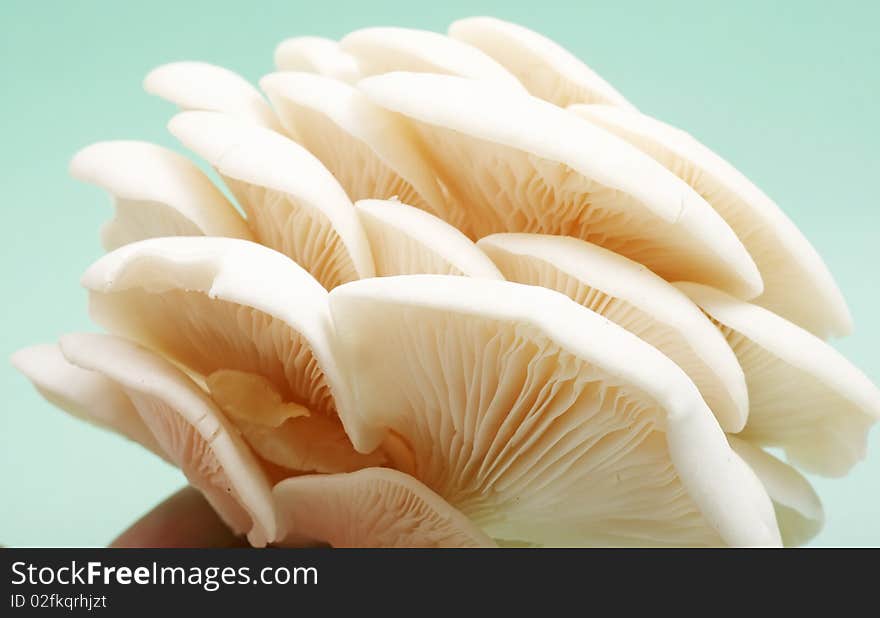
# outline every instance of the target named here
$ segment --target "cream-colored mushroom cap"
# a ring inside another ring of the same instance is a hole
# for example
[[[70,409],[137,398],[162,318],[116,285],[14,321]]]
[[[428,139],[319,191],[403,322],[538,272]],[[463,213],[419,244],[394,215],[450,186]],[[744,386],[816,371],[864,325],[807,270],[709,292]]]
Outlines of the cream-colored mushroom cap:
[[[533,95],[561,106],[577,103],[605,103],[631,109],[635,109],[617,90],[575,56],[553,41],[522,26],[491,17],[471,17],[453,22],[449,29],[449,36],[480,49],[497,61],[515,76]]]
[[[771,545],[780,543],[771,502],[752,471],[732,454],[726,438],[699,393],[681,369],[658,350],[613,323],[555,291],[510,282],[437,275],[414,275],[370,279],[342,285],[330,294],[331,311],[338,335],[340,360],[351,381],[361,421],[376,431],[375,441],[392,434],[406,446],[391,454],[393,466],[417,478],[495,538],[551,545]]]
[[[312,475],[289,478],[277,484],[273,490],[281,522],[289,536],[279,543],[297,545],[310,542],[326,543],[336,547],[491,547],[495,544],[467,518],[429,489],[411,476],[387,468],[368,468],[356,472],[330,475]]]
[[[880,390],[857,368],[832,347],[807,331],[761,307],[735,299],[717,290],[691,283],[679,283],[679,287],[717,323],[743,368],[749,393],[750,408],[749,421],[739,437],[760,445],[782,447],[793,463],[809,471],[832,476],[842,475],[864,457],[868,430],[880,416]]]
[[[756,266],[730,227],[694,190],[651,158],[615,136],[551,104],[531,96],[497,89],[478,81],[433,74],[396,73],[363,79],[358,86],[377,104],[408,117],[434,163],[434,169],[458,210],[470,217],[460,228],[473,239],[497,232],[534,232],[578,237],[603,246],[647,266],[668,280],[686,280],[710,283],[748,299],[761,293],[762,285]]]
[[[576,105],[569,108],[572,112],[621,137],[651,156],[690,185],[718,212],[737,234],[755,261],[764,282],[764,293],[752,301],[796,323],[821,337],[846,335],[852,330],[852,320],[845,301],[823,260],[797,227],[773,201],[730,164],[688,134],[645,115],[604,105]]]
[[[232,205],[201,170],[190,160],[175,152],[151,143],[134,141],[107,141],[93,144],[79,151],[70,163],[70,172],[75,178],[102,187],[113,196],[116,210],[115,217],[102,227],[102,241],[105,249],[111,250],[127,243],[154,237],[207,235],[251,239],[251,234],[245,222]]]
[[[595,245],[574,238],[531,234],[496,234],[481,239],[477,244],[495,263],[507,280],[554,289],[602,315],[654,346],[678,364],[694,382],[725,431],[738,432],[744,427],[748,416],[748,397],[744,376],[734,354],[712,323],[687,296],[640,264]]]
[[[361,77],[355,58],[341,49],[338,42],[327,38],[312,36],[302,36],[285,39],[276,48],[274,56],[276,67],[282,71],[302,71],[315,73],[346,82],[352,83]]]

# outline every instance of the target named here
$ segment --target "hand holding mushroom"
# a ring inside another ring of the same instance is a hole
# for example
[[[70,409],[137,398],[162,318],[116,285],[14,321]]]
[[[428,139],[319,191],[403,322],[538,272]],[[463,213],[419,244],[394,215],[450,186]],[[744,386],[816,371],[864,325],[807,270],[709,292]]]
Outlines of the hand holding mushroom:
[[[180,468],[229,527],[255,545],[414,546],[763,546],[804,544],[822,528],[822,503],[795,466],[820,475],[841,476],[864,457],[867,431],[880,414],[880,391],[823,339],[851,331],[851,315],[820,256],[779,208],[733,167],[687,134],[641,113],[600,77],[556,44],[522,27],[488,17],[454,22],[448,36],[397,27],[354,31],[339,42],[313,37],[290,39],[276,49],[277,71],[259,82],[269,101],[241,77],[217,66],[188,62],[165,65],[147,75],[145,89],[184,108],[168,123],[172,135],[216,170],[238,208],[189,159],[153,144],[103,141],[75,155],[71,173],[112,193],[116,215],[101,231],[106,253],[84,275],[91,317],[110,334],[75,334],[18,352],[12,361],[52,403],[77,416],[125,435]],[[765,449],[782,449],[786,463]]]

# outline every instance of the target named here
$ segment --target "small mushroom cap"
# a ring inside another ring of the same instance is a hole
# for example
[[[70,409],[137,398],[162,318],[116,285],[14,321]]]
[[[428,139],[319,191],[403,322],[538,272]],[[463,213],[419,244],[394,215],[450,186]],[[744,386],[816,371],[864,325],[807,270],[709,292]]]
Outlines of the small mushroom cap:
[[[635,109],[617,90],[576,57],[553,41],[522,26],[491,17],[471,17],[453,22],[449,29],[449,36],[482,50],[497,61],[516,77],[535,96],[564,107],[573,103],[605,103],[629,109]]]
[[[140,444],[163,459],[167,457],[157,442],[122,389],[112,380],[101,374],[78,367],[67,360],[57,344],[42,344],[22,349],[14,353],[11,358],[12,365],[27,378],[47,401],[75,417],[121,435]]]
[[[651,345],[554,290],[502,281],[438,275],[412,275],[369,279],[342,285],[330,294],[330,306],[338,335],[340,362],[350,376],[362,423],[374,427],[378,444],[384,431],[402,441],[410,458],[394,459],[394,466],[415,476],[494,537],[552,545],[582,544],[771,545],[780,543],[771,502],[749,468],[732,455],[727,440],[693,383],[678,366]]]
[[[108,251],[128,243],[151,237],[208,235],[250,239],[251,235],[245,222],[232,205],[201,170],[186,157],[155,144],[136,141],[108,141],[93,144],[79,151],[71,161],[70,172],[77,179],[102,187],[114,197],[116,208],[116,217],[102,228],[102,244]]]
[[[791,547],[804,545],[819,533],[824,523],[824,512],[820,499],[808,481],[793,467],[781,461],[760,448],[733,436],[729,436],[730,445],[739,456],[751,467],[766,489],[773,502],[779,527],[784,545]]]
[[[67,360],[82,368],[102,375],[122,389],[169,459],[181,468],[193,485],[197,487],[229,526],[237,533],[247,532],[251,543],[259,547],[275,539],[277,531],[271,488],[260,465],[234,428],[199,387],[192,380],[166,360],[127,341],[113,336],[81,333],[63,336],[60,344]]]
[[[497,62],[476,48],[438,33],[424,30],[393,27],[371,27],[349,33],[340,42],[341,48],[356,58],[362,75],[367,76],[397,71],[407,71],[446,74],[485,81],[511,90],[524,91],[523,87],[515,77]]]
[[[793,463],[811,472],[832,476],[841,476],[864,457],[868,430],[880,416],[880,390],[857,368],[832,347],[807,331],[762,307],[741,301],[712,288],[691,283],[678,283],[679,287],[716,322],[737,356],[744,372],[749,393],[750,408],[749,421],[739,436],[759,445],[782,447]]]
[[[718,212],[737,234],[755,261],[764,282],[764,293],[752,301],[794,322],[821,337],[846,335],[852,331],[852,318],[840,291],[823,260],[797,227],[774,202],[729,163],[685,132],[645,115],[604,105],[574,105],[569,110],[624,139],[655,159],[690,185]]]
[[[369,246],[352,204],[342,187],[320,161],[298,144],[275,132],[215,112],[185,112],[173,117],[168,129],[183,143],[205,159],[217,170],[245,210],[254,236],[260,243],[283,253],[305,268],[328,290],[343,282],[373,275],[374,271]]]
[[[645,154],[615,136],[551,104],[531,96],[497,89],[475,80],[432,74],[395,73],[364,79],[358,85],[375,103],[408,117],[433,160],[435,170],[460,211],[468,211],[470,218],[462,231],[475,239],[495,232],[534,232],[578,237],[599,244],[648,266],[666,279],[706,282],[748,299],[762,292],[761,276],[739,239],[725,222],[693,189]]]
[[[744,427],[748,416],[748,397],[744,376],[735,356],[720,333],[687,296],[640,264],[600,247],[575,238],[532,234],[496,234],[481,239],[477,245],[495,262],[507,280],[555,289],[618,324],[657,348],[678,364],[694,382],[725,431],[738,432]]]
[[[482,278],[501,279],[502,275],[489,258],[469,239],[457,229],[435,216],[396,200],[372,200],[357,201],[356,208],[370,243],[378,276],[413,274],[448,274]]]
[[[301,36],[286,39],[276,47],[274,58],[276,67],[281,71],[299,71],[315,73],[346,82],[352,83],[361,77],[355,58],[341,49],[338,42],[327,38],[312,36]]]
[[[297,135],[298,141],[318,158],[333,174],[353,200],[396,197],[409,204],[431,211],[445,201],[430,164],[423,155],[405,121],[371,102],[356,88],[324,76],[305,73],[284,72],[267,75],[259,82],[276,109],[286,130]]]
[[[279,544],[300,544],[304,541],[326,543],[334,547],[491,547],[495,545],[479,528],[439,496],[410,476],[394,470],[382,468],[368,468],[356,472],[330,475],[309,475],[287,479],[276,485],[273,491],[281,520],[289,536]]]
[[[178,105],[181,109],[223,112],[277,131],[280,127],[271,108],[256,88],[240,75],[225,68],[204,62],[183,61],[165,64],[153,69],[144,80],[143,86],[146,91]]]

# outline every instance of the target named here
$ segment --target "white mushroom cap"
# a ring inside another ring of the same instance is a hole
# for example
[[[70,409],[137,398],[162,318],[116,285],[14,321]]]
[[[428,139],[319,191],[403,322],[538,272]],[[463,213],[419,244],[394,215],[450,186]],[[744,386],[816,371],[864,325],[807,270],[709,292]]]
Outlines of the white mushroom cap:
[[[61,348],[69,362],[105,377],[122,389],[170,460],[180,467],[192,484],[199,489],[227,524],[238,534],[247,532],[249,541],[254,545],[261,546],[275,539],[277,531],[270,485],[259,463],[233,427],[206,395],[192,380],[166,360],[122,339],[110,336],[83,333],[67,335],[61,338]]]
[[[618,252],[644,264],[666,279],[706,282],[748,299],[762,293],[762,283],[754,262],[729,226],[692,188],[642,152],[613,135],[557,107],[532,96],[496,89],[478,81],[432,74],[396,73],[363,79],[358,85],[375,103],[409,117],[433,160],[436,172],[461,210],[469,212],[470,218],[464,232],[475,239],[494,232],[536,232],[579,237]]]
[[[312,36],[302,36],[285,39],[276,48],[274,56],[276,67],[282,71],[302,71],[315,73],[350,83],[357,81],[361,76],[355,58],[341,49],[338,42],[327,38]]]
[[[748,416],[748,397],[744,376],[735,356],[720,333],[687,296],[640,264],[595,245],[574,238],[531,234],[496,234],[481,239],[477,245],[495,262],[507,280],[555,289],[618,324],[658,349],[679,365],[694,382],[725,431],[738,432],[744,427]]]
[[[178,105],[180,109],[223,112],[277,131],[280,127],[271,108],[256,88],[240,75],[225,68],[204,62],[184,61],[162,65],[152,70],[144,80],[143,86],[146,91]]]
[[[333,417],[336,413],[354,440],[359,434],[349,423],[351,405],[345,381],[336,362],[326,291],[307,272],[283,255],[260,245],[243,240],[202,237],[175,237],[147,240],[126,245],[99,259],[85,273],[81,282],[90,292],[90,313],[93,319],[110,331],[125,336],[162,353],[204,378],[224,368],[264,376],[284,399],[305,406],[310,412]]]
[[[186,157],[155,144],[135,141],[107,141],[93,144],[79,151],[71,161],[70,172],[77,179],[100,186],[113,195],[116,211],[115,217],[102,227],[102,239],[105,249],[111,250],[128,243],[152,237],[205,235],[250,239],[251,235],[245,222],[232,205],[201,170]]]
[[[281,481],[273,490],[281,521],[290,536],[279,543],[299,545],[305,542],[319,542],[338,547],[491,547],[495,544],[467,518],[425,486],[409,475],[385,468],[369,468],[346,474],[300,476]]]
[[[429,163],[419,149],[406,123],[396,115],[373,104],[356,88],[323,76],[304,73],[285,72],[267,75],[259,82],[275,107],[286,129],[297,136],[300,143],[317,157],[338,180],[352,200],[395,197],[410,204],[430,211],[446,202]]]
[[[41,344],[19,350],[12,355],[11,362],[15,368],[31,381],[40,394],[50,403],[77,418],[117,433],[140,444],[162,458],[167,457],[125,393],[116,382],[99,373],[80,368],[68,361],[57,344]]]
[[[214,112],[183,112],[169,122],[169,130],[188,147],[207,160],[223,178],[245,211],[255,238],[262,244],[282,252],[306,269],[323,285],[329,289],[340,283],[374,275],[374,270],[368,243],[351,202],[338,182],[319,160],[301,146],[278,133]]]
[[[415,476],[494,537],[546,544],[692,544],[771,545],[780,543],[771,502],[750,469],[731,453],[727,440],[695,386],[677,366],[658,350],[611,322],[553,290],[507,282],[435,275],[373,278],[340,286],[330,294],[330,306],[338,336],[341,362],[349,374],[362,423],[372,426],[377,444],[388,431],[404,443],[410,459],[395,459],[395,466]]]
[[[737,356],[745,374],[750,404],[749,422],[739,436],[756,444],[782,447],[791,461],[811,472],[833,476],[842,475],[864,457],[868,430],[880,416],[880,392],[863,373],[833,348],[807,331],[761,307],[740,301],[714,289],[690,283],[678,283],[679,287],[717,323]]]
[[[362,75],[367,76],[396,71],[405,71],[447,74],[485,81],[508,89],[522,91],[523,87],[515,77],[497,62],[476,48],[438,33],[424,30],[394,27],[372,27],[351,32],[340,41],[341,48],[356,58]]]
[[[448,274],[482,278],[501,279],[502,275],[493,263],[475,244],[456,228],[429,213],[395,200],[372,200],[357,201],[356,208],[370,243],[376,266],[376,276],[412,274]]]
[[[473,17],[455,21],[449,28],[449,36],[480,49],[497,61],[515,76],[533,95],[564,107],[573,103],[605,103],[631,109],[635,109],[617,90],[576,57],[553,41],[522,26],[491,17]]]
[[[766,489],[773,503],[783,542],[787,546],[799,546],[806,543],[818,534],[824,524],[824,512],[821,501],[808,481],[794,468],[774,457],[762,449],[735,437],[729,436],[730,445],[739,456],[751,467]]]
[[[569,110],[624,139],[651,156],[694,188],[718,212],[737,234],[756,263],[764,282],[764,293],[752,301],[794,322],[821,337],[849,334],[852,329],[852,319],[842,295],[823,260],[797,227],[774,202],[729,163],[685,132],[639,113],[603,105],[575,105]]]

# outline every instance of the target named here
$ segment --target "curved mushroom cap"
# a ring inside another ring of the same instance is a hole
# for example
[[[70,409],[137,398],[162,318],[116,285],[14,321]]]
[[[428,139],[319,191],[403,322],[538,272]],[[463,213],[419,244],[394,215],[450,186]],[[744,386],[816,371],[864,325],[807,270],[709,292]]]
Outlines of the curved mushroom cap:
[[[44,398],[55,406],[77,418],[117,433],[140,444],[164,459],[165,454],[122,389],[113,381],[98,373],[80,368],[68,361],[57,344],[42,344],[18,350],[11,357],[12,365],[27,378]]]
[[[867,431],[880,415],[880,392],[865,375],[833,348],[807,331],[761,307],[740,301],[714,289],[690,283],[678,283],[679,287],[716,322],[737,356],[745,374],[750,404],[749,420],[740,437],[762,445],[782,447],[793,463],[815,473],[833,476],[841,476],[865,456]]]
[[[275,132],[239,121],[229,116],[210,112],[185,112],[173,117],[168,128],[181,142],[204,158],[217,170],[245,211],[255,238],[262,244],[284,253],[307,270],[328,289],[347,281],[373,276],[374,271],[368,243],[351,202],[340,185],[320,161],[298,144]]]
[[[135,141],[108,141],[93,144],[79,151],[70,162],[70,173],[77,179],[102,187],[113,196],[116,209],[115,218],[102,227],[102,241],[105,249],[111,250],[128,243],[152,237],[205,235],[250,239],[251,235],[245,222],[232,205],[201,170],[186,157],[155,144]]]
[[[338,42],[327,38],[312,36],[302,36],[287,39],[281,42],[276,48],[274,55],[275,66],[281,71],[303,71],[322,75],[346,82],[352,83],[361,77],[355,58],[341,49]]]
[[[804,545],[819,533],[824,523],[824,512],[820,499],[808,481],[794,468],[774,457],[762,449],[742,440],[729,435],[729,442],[734,451],[751,467],[766,489],[774,505],[777,520],[784,545],[790,547]]]
[[[750,469],[732,455],[727,440],[693,383],[671,360],[627,331],[553,290],[507,282],[435,275],[374,278],[344,285],[330,293],[330,307],[338,333],[340,360],[349,373],[362,422],[375,430],[374,440],[393,435],[404,444],[400,455],[390,452],[395,467],[412,474],[495,537],[551,545],[591,544],[762,545],[779,543],[771,502]]]
[[[409,274],[449,274],[481,278],[502,279],[501,273],[487,256],[469,239],[457,229],[433,215],[395,200],[362,200],[356,203],[356,208],[370,243],[376,266],[376,276],[385,276]]]
[[[445,74],[486,81],[511,90],[524,91],[523,87],[515,77],[497,62],[478,49],[438,33],[424,30],[394,27],[372,27],[351,32],[340,41],[341,48],[356,58],[362,75],[367,76],[397,71],[408,71]]]
[[[604,316],[654,346],[678,364],[694,382],[725,431],[738,432],[744,427],[748,414],[748,396],[743,373],[734,354],[716,328],[684,294],[643,266],[615,253],[574,238],[526,234],[496,234],[481,239],[477,244],[497,265],[506,279],[526,284],[538,285],[562,292],[577,302]]]
[[[353,200],[396,197],[402,201],[426,210],[435,210],[444,204],[444,198],[428,162],[416,145],[409,126],[396,115],[373,104],[356,88],[326,77],[304,73],[275,73],[264,77],[260,83],[275,107],[286,129],[298,136],[298,141],[319,159],[333,174]]]
[[[143,86],[146,91],[178,105],[181,109],[222,112],[274,130],[281,128],[271,108],[256,88],[241,76],[234,72],[222,67],[203,62],[183,61],[162,65],[154,69],[145,77]]]
[[[449,28],[449,36],[480,49],[507,69],[535,96],[564,107],[573,103],[605,103],[631,109],[635,109],[618,91],[576,57],[550,39],[519,25],[489,17],[474,17],[456,21]]]
[[[86,272],[81,282],[90,292],[90,315],[101,326],[159,351],[205,379],[220,370],[228,369],[264,377],[285,402],[293,402],[305,407],[311,413],[340,418],[348,429],[348,395],[332,347],[332,326],[328,312],[326,291],[307,272],[279,253],[252,242],[225,238],[181,237],[146,240],[124,246],[98,260]],[[358,436],[355,427],[348,434]]]
[[[578,105],[570,107],[571,111],[626,140],[652,157],[695,189],[718,212],[737,234],[755,261],[764,282],[764,293],[752,301],[794,322],[821,337],[846,335],[852,331],[852,319],[842,295],[821,257],[794,224],[774,202],[729,163],[685,132],[639,113],[601,105]]]
[[[334,547],[491,547],[495,544],[476,526],[439,496],[409,475],[386,468],[368,468],[356,472],[330,475],[310,475],[291,478],[278,483],[273,490],[281,523],[290,536],[279,543],[297,545],[307,542],[327,543]]]
[[[462,230],[474,239],[496,232],[534,232],[578,237],[603,246],[646,265],[666,279],[706,282],[748,299],[762,292],[760,274],[740,241],[723,220],[693,189],[645,154],[611,134],[555,106],[534,97],[499,90],[473,80],[430,74],[397,73],[364,79],[359,86],[375,103],[409,117],[434,163],[434,169],[461,211],[467,211],[469,218]]]
[[[158,443],[171,461],[180,467],[193,486],[199,489],[227,524],[238,534],[247,532],[249,541],[255,546],[262,546],[276,538],[277,529],[270,485],[259,463],[233,427],[207,396],[192,380],[166,360],[129,342],[113,336],[81,333],[63,336],[60,344],[65,356],[71,363],[105,377],[122,389]]]

